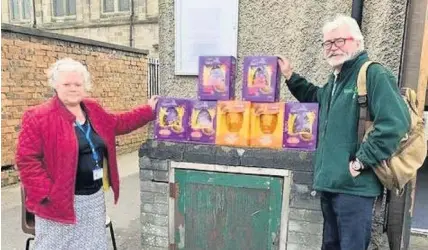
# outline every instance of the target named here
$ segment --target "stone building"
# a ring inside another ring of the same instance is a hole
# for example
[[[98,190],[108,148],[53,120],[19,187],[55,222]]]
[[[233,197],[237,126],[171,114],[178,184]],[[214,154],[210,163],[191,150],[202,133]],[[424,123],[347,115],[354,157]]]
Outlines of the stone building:
[[[150,51],[149,57],[157,58],[158,52],[158,0],[93,0],[89,1],[85,0],[2,0],[2,23],[6,23],[37,28],[57,33],[91,39],[120,45],[133,47]]]

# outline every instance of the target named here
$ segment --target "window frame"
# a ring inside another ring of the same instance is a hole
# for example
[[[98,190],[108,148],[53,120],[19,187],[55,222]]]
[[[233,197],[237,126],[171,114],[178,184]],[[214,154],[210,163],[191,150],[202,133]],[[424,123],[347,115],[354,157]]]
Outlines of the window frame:
[[[50,0],[51,12],[51,16],[52,20],[76,20],[77,14],[77,0],[73,0],[75,1],[75,14],[69,15],[66,12],[66,4],[68,0],[52,0],[51,2]],[[55,15],[54,2],[56,1],[61,1],[63,2],[64,14],[63,16],[57,16]]]
[[[127,10],[120,11],[119,8],[119,4],[121,0],[113,0],[114,10],[109,12],[105,12],[104,4],[104,0],[100,0],[101,4],[100,3],[101,13],[104,16],[118,15],[128,14],[131,12],[132,5],[131,7],[131,0],[127,0],[129,3],[129,9]]]
[[[9,15],[9,19],[10,23],[27,23],[32,21],[33,19],[33,1],[31,0],[8,0],[9,9],[8,13]],[[29,16],[28,18],[24,18],[23,6],[23,2],[25,1],[29,1],[30,5],[29,4],[30,11]],[[18,19],[13,19],[13,3],[14,1],[18,1]]]

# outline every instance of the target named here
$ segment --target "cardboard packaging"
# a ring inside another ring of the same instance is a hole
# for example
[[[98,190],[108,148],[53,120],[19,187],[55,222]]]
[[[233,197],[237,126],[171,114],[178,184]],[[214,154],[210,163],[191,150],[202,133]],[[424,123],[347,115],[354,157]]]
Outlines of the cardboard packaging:
[[[250,135],[250,145],[253,147],[282,148],[283,140],[284,116],[285,107],[285,103],[281,102],[276,103],[252,103],[251,114],[251,121],[250,126],[251,130]]]
[[[311,151],[316,149],[317,141],[318,113],[319,108],[317,103],[286,103],[285,106],[284,131],[283,146],[285,148],[297,148]]]
[[[216,123],[217,103],[214,101],[201,101],[193,100],[190,105],[190,113],[189,137],[189,141],[193,141],[203,143],[215,143],[216,129]]]
[[[233,100],[235,95],[236,59],[232,56],[199,56],[199,67],[198,90],[198,100]]]
[[[251,103],[244,101],[219,101],[217,104],[217,123],[216,140],[216,144],[222,145],[237,146],[249,146],[250,126],[250,113]]]
[[[155,135],[155,139],[161,140],[180,141],[186,141],[188,136],[189,114],[189,109],[190,101],[186,99],[166,98],[160,98],[157,105],[156,110]]]
[[[243,83],[242,96],[243,100],[254,102],[276,102],[279,100],[280,86],[280,71],[278,63],[278,57],[272,56],[252,56],[250,57],[245,57],[244,60],[243,79]]]

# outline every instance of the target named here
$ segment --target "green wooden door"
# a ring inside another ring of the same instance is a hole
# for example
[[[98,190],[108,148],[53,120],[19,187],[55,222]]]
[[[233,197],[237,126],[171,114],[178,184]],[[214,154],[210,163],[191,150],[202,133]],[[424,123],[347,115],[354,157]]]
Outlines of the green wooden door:
[[[175,169],[175,180],[177,191],[175,218],[175,247],[179,249],[200,250],[232,250],[249,249],[259,250],[278,249],[279,240],[283,178],[275,177],[200,171]]]

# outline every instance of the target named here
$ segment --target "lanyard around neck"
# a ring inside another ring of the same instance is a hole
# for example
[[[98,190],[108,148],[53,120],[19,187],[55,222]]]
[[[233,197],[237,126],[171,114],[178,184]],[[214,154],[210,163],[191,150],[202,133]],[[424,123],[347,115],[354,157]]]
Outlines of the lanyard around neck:
[[[88,143],[92,152],[92,157],[95,162],[97,169],[99,166],[99,156],[97,152],[90,136],[91,132],[92,129],[90,124],[88,120],[88,122],[87,129],[84,129],[82,125],[77,122],[75,122],[76,126],[83,132]]]

